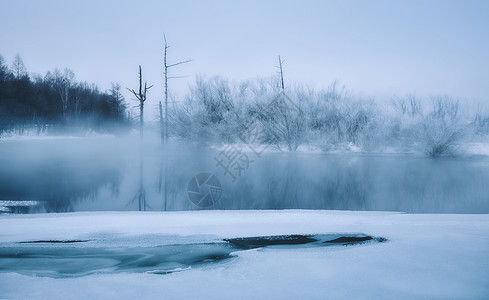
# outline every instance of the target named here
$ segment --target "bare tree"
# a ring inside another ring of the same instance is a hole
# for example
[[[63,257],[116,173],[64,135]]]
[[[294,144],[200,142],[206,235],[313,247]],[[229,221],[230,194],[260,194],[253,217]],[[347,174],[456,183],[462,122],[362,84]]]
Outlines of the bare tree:
[[[26,69],[24,63],[19,54],[17,54],[14,59],[12,66],[12,70],[16,79],[19,79],[27,74]]]
[[[80,84],[75,84],[72,90],[73,106],[73,112],[72,112],[75,119],[79,119],[81,114],[81,101],[82,95],[81,95],[85,84],[83,83],[78,83]]]
[[[298,104],[294,103],[294,101],[285,94],[285,89],[283,71],[283,61],[279,55],[279,61],[280,87],[281,91],[279,95],[277,95],[267,107],[261,108],[259,112],[259,115],[264,123],[267,124],[267,128],[272,132],[275,137],[271,139],[276,141],[276,145],[280,150],[280,143],[285,142],[289,151],[296,151],[301,141],[305,125],[305,116]]]
[[[147,87],[147,82],[144,83],[144,88],[142,83],[143,79],[142,74],[142,69],[140,65],[139,66],[139,88],[138,92],[132,89],[127,88],[129,89],[128,90],[133,93],[139,102],[140,114],[140,134],[141,140],[143,136],[144,124],[144,103],[146,100],[146,96],[147,92],[152,86]]]
[[[55,90],[59,93],[61,100],[62,116],[65,121],[67,116],[68,111],[69,91],[72,86],[75,75],[70,69],[65,68],[62,72],[57,69],[56,68],[51,76],[52,83]]]
[[[164,87],[165,107],[164,130],[161,131],[164,132],[164,142],[168,140],[168,79],[181,78],[183,77],[181,76],[177,76],[169,77],[168,74],[168,69],[179,65],[191,62],[193,60],[189,60],[181,61],[176,63],[170,64],[167,63],[167,51],[170,46],[167,41],[165,34],[164,37]],[[161,122],[162,118],[161,109],[160,110],[160,120],[161,124],[163,124],[163,122]],[[161,107],[161,103],[160,101],[160,105]]]
[[[411,117],[414,117],[422,114],[422,108],[421,103],[417,97],[414,93],[410,93],[412,94],[408,94],[404,97],[396,97],[392,100],[392,104],[394,109],[399,112],[403,115],[407,115]]]
[[[152,86],[148,87],[146,81],[143,88],[143,78],[141,66],[139,64],[139,88],[138,92],[132,89],[127,89],[133,93],[139,102],[140,114],[140,137],[141,141],[140,150],[140,183],[139,190],[133,200],[138,200],[138,206],[139,210],[146,210],[147,205],[146,202],[144,185],[143,176],[143,163],[142,144],[144,124],[144,103],[146,100],[146,96],[147,92]]]
[[[282,91],[284,90],[284,86],[283,69],[283,61],[281,59],[280,55],[278,57],[279,61],[279,65],[278,68],[279,66],[280,76],[280,83]]]
[[[167,53],[170,46],[167,41],[165,34],[164,36],[164,91],[165,111],[165,115],[163,123],[162,105],[160,100],[159,107],[160,119],[161,135],[161,139],[162,143],[168,141],[169,124],[168,119],[168,80],[176,78],[183,78],[181,76],[177,76],[171,77],[168,76],[168,70],[173,67],[193,61],[191,60],[186,60],[171,64],[168,64],[167,59]],[[167,204],[167,193],[168,195],[167,186],[167,158],[165,155],[164,162],[164,210],[166,210]],[[160,170],[160,190],[161,188],[162,174],[161,170],[163,167],[163,157],[162,159]]]

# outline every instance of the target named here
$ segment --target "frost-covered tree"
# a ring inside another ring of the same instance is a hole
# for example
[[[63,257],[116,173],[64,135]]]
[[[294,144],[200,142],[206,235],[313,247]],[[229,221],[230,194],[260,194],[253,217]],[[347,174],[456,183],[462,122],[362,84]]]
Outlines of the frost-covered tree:
[[[12,71],[15,77],[15,78],[19,79],[22,77],[27,76],[27,73],[26,68],[22,59],[19,54],[17,54],[14,59],[13,63],[12,64]]]
[[[116,83],[111,83],[111,88],[109,91],[111,98],[110,104],[114,112],[117,119],[122,120],[125,116],[125,112],[127,108],[124,97],[122,94],[120,84]]]
[[[462,136],[464,128],[459,117],[459,103],[445,96],[433,99],[432,104],[433,106],[431,112],[426,116],[422,127],[424,140],[427,154],[434,157],[440,156],[453,155],[455,150],[456,145]]]
[[[69,91],[73,84],[75,75],[70,69],[65,68],[63,71],[56,69],[52,72],[48,72],[45,77],[45,80],[49,82],[54,89],[58,94],[60,98],[61,109],[63,120],[67,120],[68,113],[69,95],[70,97]]]

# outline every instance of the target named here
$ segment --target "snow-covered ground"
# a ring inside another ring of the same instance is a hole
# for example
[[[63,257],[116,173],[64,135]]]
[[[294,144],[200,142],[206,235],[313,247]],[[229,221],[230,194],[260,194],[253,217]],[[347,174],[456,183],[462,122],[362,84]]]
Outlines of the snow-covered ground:
[[[203,211],[181,212],[101,212],[4,216],[0,218],[0,247],[11,247],[15,242],[43,240],[90,240],[95,243],[105,243],[107,247],[159,245],[162,241],[185,243],[189,241],[211,241],[223,238],[295,234],[361,233],[389,239],[384,243],[368,243],[351,246],[313,247],[270,247],[236,252],[234,258],[202,267],[164,275],[144,273],[130,273],[96,274],[70,278],[37,277],[13,272],[0,272],[0,298],[13,299],[35,298],[46,299],[218,299],[487,299],[489,295],[489,215],[410,214],[381,212],[284,210],[286,211]],[[18,247],[34,247],[26,244],[15,244]]]

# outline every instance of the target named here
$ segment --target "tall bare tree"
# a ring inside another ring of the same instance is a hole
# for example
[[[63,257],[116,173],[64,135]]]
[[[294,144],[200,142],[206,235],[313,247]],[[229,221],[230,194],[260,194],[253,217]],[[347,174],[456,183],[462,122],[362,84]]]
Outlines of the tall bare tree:
[[[18,79],[19,79],[23,76],[27,75],[26,68],[22,59],[19,54],[17,54],[14,59],[13,63],[12,64],[12,69],[14,76]]]
[[[63,120],[67,121],[66,120],[68,115],[69,93],[70,88],[72,87],[75,75],[70,69],[65,68],[62,73],[59,69],[55,69],[52,75],[52,79],[55,90],[59,93],[61,100],[61,104]]]
[[[167,41],[165,34],[164,37],[164,95],[165,107],[164,130],[164,141],[168,141],[168,127],[169,129],[168,120],[168,79],[181,78],[185,76],[177,76],[169,77],[168,74],[168,70],[173,67],[183,64],[191,62],[193,60],[189,60],[181,61],[176,63],[170,64],[167,63],[167,52],[169,47],[170,49],[170,46]],[[160,120],[162,119],[162,115],[160,112]],[[162,131],[163,133],[163,129],[162,127]]]
[[[145,80],[144,86],[144,88],[142,83],[143,81],[142,69],[140,65],[139,66],[139,89],[137,93],[134,89],[127,89],[131,92],[132,92],[139,102],[140,114],[140,136],[142,140],[143,135],[144,125],[144,103],[146,100],[147,91],[153,86],[147,86],[147,82]]]
[[[143,149],[142,144],[144,125],[144,103],[146,100],[147,91],[153,86],[148,87],[146,81],[143,88],[143,80],[142,69],[139,64],[139,87],[138,92],[132,89],[127,89],[132,92],[139,102],[140,114],[140,138],[141,142],[140,149],[140,183],[139,190],[133,200],[138,200],[138,206],[139,210],[146,210],[147,205],[146,202],[144,185],[143,176]]]
[[[162,105],[160,100],[159,106],[160,118],[161,134],[161,138],[162,142],[168,142],[169,131],[168,112],[168,80],[170,79],[181,78],[185,76],[175,76],[169,77],[168,74],[170,68],[183,64],[193,61],[191,60],[186,60],[171,64],[168,64],[167,59],[168,50],[170,46],[167,41],[165,34],[164,36],[164,93],[165,115],[163,123]],[[167,207],[167,197],[168,193],[167,186],[167,156],[163,157],[162,158],[160,170],[160,188],[161,190],[162,173],[161,169],[163,168],[163,159],[164,161],[164,211]]]
[[[283,91],[284,89],[284,85],[283,68],[283,61],[282,61],[280,56],[278,56],[279,64],[278,69],[279,67],[280,77],[280,86]]]

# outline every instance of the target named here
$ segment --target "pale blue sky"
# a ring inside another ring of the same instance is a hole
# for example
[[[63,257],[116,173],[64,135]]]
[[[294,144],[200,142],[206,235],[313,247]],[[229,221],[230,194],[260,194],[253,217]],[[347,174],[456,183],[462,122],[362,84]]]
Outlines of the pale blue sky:
[[[124,87],[137,88],[137,65],[142,64],[148,83],[156,85],[148,95],[148,101],[154,106],[162,97],[162,64],[163,32],[170,42],[169,62],[193,58],[191,63],[174,70],[173,75],[193,75],[189,78],[171,82],[176,95],[183,95],[195,74],[218,75],[234,80],[270,76],[276,73],[277,57],[279,53],[285,60],[285,75],[288,82],[298,81],[324,87],[337,80],[356,93],[377,98],[414,92],[422,96],[444,94],[489,103],[489,1],[228,1],[52,1],[0,0],[0,53],[10,64],[17,52],[21,55],[29,71],[43,74],[50,69],[68,67],[74,71],[78,79],[97,83],[101,89],[110,88],[110,82],[118,82]]]

